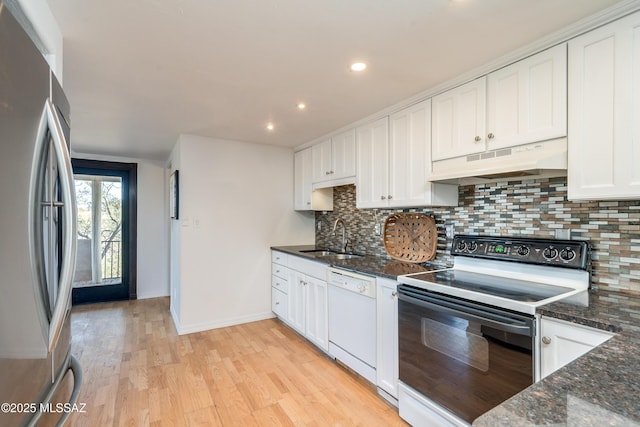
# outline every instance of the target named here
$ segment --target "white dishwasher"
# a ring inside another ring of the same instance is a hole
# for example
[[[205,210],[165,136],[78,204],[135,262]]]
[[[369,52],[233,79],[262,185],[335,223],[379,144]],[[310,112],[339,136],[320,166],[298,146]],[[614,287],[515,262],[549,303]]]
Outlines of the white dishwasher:
[[[376,384],[376,307],[375,278],[345,270],[330,267],[327,274],[328,292],[329,354],[371,382]]]

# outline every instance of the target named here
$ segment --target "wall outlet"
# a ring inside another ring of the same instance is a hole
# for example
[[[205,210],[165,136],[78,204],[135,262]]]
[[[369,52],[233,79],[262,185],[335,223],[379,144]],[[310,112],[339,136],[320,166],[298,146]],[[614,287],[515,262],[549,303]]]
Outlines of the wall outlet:
[[[381,227],[382,229],[381,224],[375,224],[374,227],[374,232],[376,236],[381,236],[382,232]]]
[[[565,240],[570,240],[571,238],[571,230],[569,229],[555,229],[555,237],[556,239]]]
[[[322,230],[322,221],[317,221],[316,224],[316,231],[319,232]]]
[[[452,239],[454,237],[455,231],[453,224],[449,224],[445,226],[445,232],[446,236],[448,239]]]

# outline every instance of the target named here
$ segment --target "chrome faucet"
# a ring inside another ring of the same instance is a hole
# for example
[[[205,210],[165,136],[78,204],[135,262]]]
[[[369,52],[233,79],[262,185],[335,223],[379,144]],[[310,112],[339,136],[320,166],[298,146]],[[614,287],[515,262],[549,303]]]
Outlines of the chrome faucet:
[[[339,218],[334,222],[333,231],[334,236],[336,233],[338,224],[342,224],[342,229],[341,246],[342,252],[346,252],[347,250],[348,240],[346,236],[346,226],[344,221],[340,218]]]

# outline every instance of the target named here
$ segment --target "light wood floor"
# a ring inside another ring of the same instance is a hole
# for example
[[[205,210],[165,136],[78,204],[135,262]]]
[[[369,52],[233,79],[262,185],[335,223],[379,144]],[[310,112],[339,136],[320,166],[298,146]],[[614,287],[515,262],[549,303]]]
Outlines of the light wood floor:
[[[155,299],[75,307],[72,312],[72,351],[80,360],[84,374],[84,383],[79,402],[86,402],[86,412],[73,414],[69,424],[75,426],[338,426],[407,426],[397,415],[397,410],[383,401],[368,384],[346,371],[278,320],[273,319],[193,334],[178,336],[170,318],[168,297]]]

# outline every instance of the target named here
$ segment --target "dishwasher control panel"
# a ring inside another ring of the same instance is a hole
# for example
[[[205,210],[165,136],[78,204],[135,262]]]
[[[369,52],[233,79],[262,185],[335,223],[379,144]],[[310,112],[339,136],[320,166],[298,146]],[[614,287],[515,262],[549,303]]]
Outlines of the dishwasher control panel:
[[[376,293],[375,278],[373,277],[364,275],[341,269],[329,268],[327,272],[327,280],[328,284],[336,286],[346,290],[372,298],[376,298]]]

